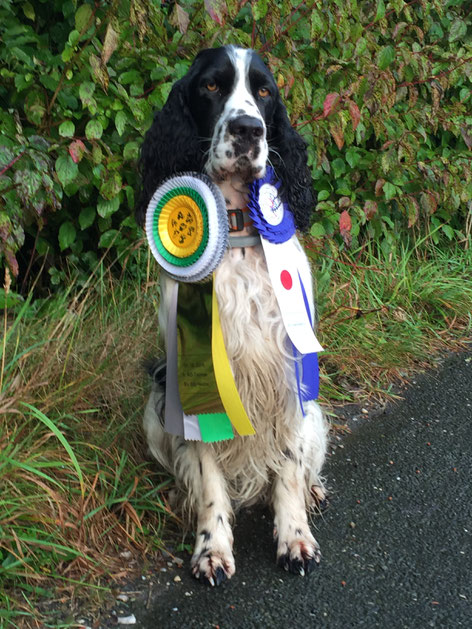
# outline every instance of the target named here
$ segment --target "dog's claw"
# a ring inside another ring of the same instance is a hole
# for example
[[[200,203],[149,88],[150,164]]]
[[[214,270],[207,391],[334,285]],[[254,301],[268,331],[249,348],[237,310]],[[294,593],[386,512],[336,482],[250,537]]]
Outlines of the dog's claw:
[[[285,570],[303,577],[311,573],[315,567],[321,561],[321,554],[317,545],[309,548],[304,544],[299,543],[295,543],[290,550],[278,557],[277,564]]]

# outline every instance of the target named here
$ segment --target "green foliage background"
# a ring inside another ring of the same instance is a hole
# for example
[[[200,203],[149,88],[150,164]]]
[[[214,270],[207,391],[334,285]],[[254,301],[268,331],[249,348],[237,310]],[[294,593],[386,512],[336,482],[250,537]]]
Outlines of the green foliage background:
[[[37,1],[0,0],[0,256],[15,276],[24,281],[44,262],[54,285],[64,281],[64,259],[86,276],[106,249],[114,255],[133,250],[140,237],[132,217],[139,145],[155,109],[163,106],[173,82],[184,75],[198,49],[229,43],[251,46],[260,51],[276,77],[293,123],[308,142],[314,185],[319,195],[311,234],[329,246],[351,246],[372,238],[386,251],[403,236],[464,241],[470,238],[472,207],[472,18],[469,4],[461,1],[345,0],[254,0],[158,2],[154,0],[117,0],[113,2]]]

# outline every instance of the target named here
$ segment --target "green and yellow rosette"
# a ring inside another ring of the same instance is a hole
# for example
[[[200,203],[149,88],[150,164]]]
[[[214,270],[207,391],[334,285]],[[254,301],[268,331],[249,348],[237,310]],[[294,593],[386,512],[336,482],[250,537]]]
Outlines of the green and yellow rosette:
[[[220,263],[228,243],[228,221],[224,197],[221,192],[206,175],[198,173],[182,173],[167,180],[156,190],[148,206],[145,223],[147,239],[151,250],[159,265],[174,279],[181,282],[198,282],[208,277]]]

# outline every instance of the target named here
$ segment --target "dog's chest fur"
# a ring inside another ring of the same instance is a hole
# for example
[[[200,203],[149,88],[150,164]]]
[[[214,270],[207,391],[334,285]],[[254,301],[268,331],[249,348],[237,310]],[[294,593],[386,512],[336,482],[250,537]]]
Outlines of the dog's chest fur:
[[[269,277],[262,246],[229,249],[215,273],[215,288],[218,300],[221,323],[227,352],[241,399],[256,431],[255,435],[249,438],[217,443],[214,447],[225,468],[233,499],[246,502],[261,492],[273,473],[277,472],[281,462],[281,452],[290,445],[294,427],[289,425],[290,420],[297,421],[297,408],[296,387],[293,370],[286,370],[292,361],[280,312]],[[247,200],[245,189],[236,182],[227,181],[219,185],[230,208],[245,207]]]

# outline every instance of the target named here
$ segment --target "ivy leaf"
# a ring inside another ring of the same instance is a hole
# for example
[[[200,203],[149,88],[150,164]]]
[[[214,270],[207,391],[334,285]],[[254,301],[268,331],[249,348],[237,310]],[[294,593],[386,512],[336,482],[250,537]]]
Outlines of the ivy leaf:
[[[95,120],[90,120],[87,124],[85,128],[85,134],[87,139],[91,140],[96,139],[100,139],[103,133],[103,129],[102,125],[99,121],[94,119]]]
[[[394,61],[395,57],[395,50],[393,46],[389,45],[381,49],[378,58],[378,66],[380,70],[384,70]]]
[[[74,180],[78,173],[78,166],[73,160],[70,155],[60,155],[56,160],[55,165],[55,169],[60,182],[64,187],[70,183]]]
[[[74,241],[76,237],[76,229],[71,221],[67,221],[61,225],[59,229],[58,238],[61,251],[63,251],[71,245]]]
[[[75,17],[75,26],[76,30],[80,32],[84,31],[87,26],[92,15],[92,8],[90,4],[85,4],[80,6],[76,12]]]
[[[75,132],[75,126],[73,122],[71,121],[65,121],[60,125],[58,130],[61,137],[65,137],[68,138],[73,137],[73,136]]]

